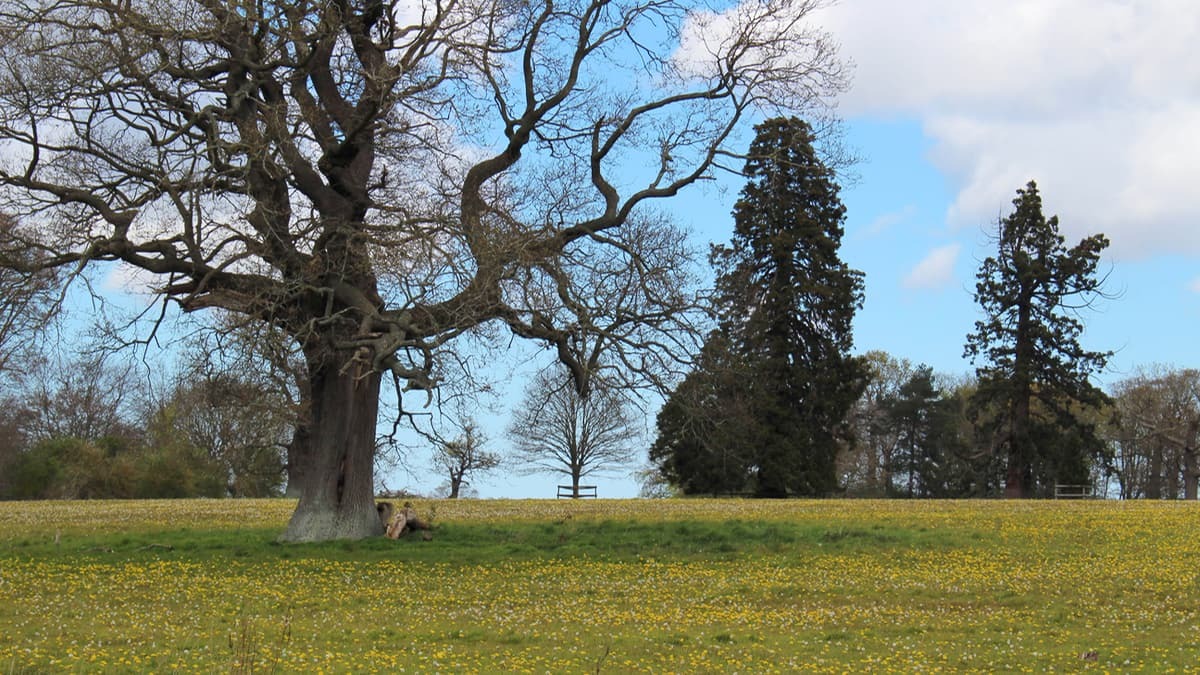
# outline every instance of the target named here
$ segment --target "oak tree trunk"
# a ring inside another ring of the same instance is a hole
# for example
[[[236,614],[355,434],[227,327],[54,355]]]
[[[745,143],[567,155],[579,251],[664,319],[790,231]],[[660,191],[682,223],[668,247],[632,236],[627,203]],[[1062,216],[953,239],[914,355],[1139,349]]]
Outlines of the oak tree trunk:
[[[293,437],[287,448],[286,481],[285,496],[291,498],[299,498],[302,493],[301,487],[303,482],[302,477],[305,464],[305,450],[310,446],[309,435],[310,425],[305,412],[296,423],[293,433]]]
[[[341,352],[330,358],[309,360],[309,375],[312,399],[305,432],[297,435],[289,460],[298,463],[291,476],[297,479],[300,500],[281,539],[288,542],[308,542],[338,539],[357,539],[383,534],[383,529],[374,502],[373,470],[375,454],[375,439],[381,377],[380,373],[360,370],[347,353]]]
[[[1180,482],[1182,471],[1179,455],[1173,452],[1164,476],[1167,478],[1165,494],[1166,498],[1174,500],[1179,498],[1180,490]]]

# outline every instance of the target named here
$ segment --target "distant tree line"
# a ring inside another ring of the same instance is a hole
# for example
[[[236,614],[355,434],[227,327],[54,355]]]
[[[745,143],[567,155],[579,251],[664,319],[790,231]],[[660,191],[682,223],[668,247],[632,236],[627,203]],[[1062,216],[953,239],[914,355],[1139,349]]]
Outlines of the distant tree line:
[[[855,442],[844,447],[838,458],[842,491],[849,496],[954,498],[998,496],[1006,494],[1007,456],[998,451],[990,416],[972,407],[980,386],[976,376],[956,377],[934,373],[929,368],[880,352],[866,354],[873,375],[866,391],[850,415]],[[1098,494],[1127,499],[1197,499],[1200,440],[1200,371],[1159,365],[1120,380],[1110,387],[1106,403],[1079,414],[1077,434],[1095,436],[1085,444],[1071,438],[1036,448],[1034,496],[1052,496],[1054,483],[1094,486]]]
[[[164,387],[166,395],[155,395],[139,368],[114,365],[110,359],[94,358],[57,365],[27,374],[19,384],[9,379],[0,408],[0,499],[93,498],[265,497],[282,495],[285,479],[285,448],[291,432],[291,412],[279,395],[244,375],[187,373]]]
[[[1145,369],[1117,383],[1113,388],[1113,405],[1110,416],[1105,420],[1107,433],[1105,468],[1116,480],[1120,498],[1176,498],[1197,499],[1200,470],[1200,370],[1173,368],[1161,365]]]

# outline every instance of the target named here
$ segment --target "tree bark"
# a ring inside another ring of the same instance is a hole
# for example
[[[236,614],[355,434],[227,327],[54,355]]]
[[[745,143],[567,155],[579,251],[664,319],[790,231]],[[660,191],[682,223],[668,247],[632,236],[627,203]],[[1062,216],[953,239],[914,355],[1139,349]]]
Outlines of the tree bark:
[[[1163,455],[1163,444],[1160,440],[1155,439],[1154,446],[1150,458],[1150,462],[1145,493],[1146,498],[1156,500],[1162,498],[1162,478],[1164,458]]]
[[[1200,481],[1200,469],[1197,465],[1197,452],[1196,439],[1200,432],[1200,419],[1193,417],[1188,423],[1185,436],[1181,446],[1181,451],[1183,467],[1184,500],[1196,500],[1198,496],[1198,481]]]
[[[1031,412],[1031,400],[1033,395],[1030,371],[1033,354],[1033,344],[1030,336],[1032,289],[1027,289],[1022,292],[1019,306],[1014,349],[1015,358],[1013,379],[1016,391],[1010,413],[1009,442],[1009,453],[1005,489],[1006,498],[1016,499],[1030,497],[1032,492],[1032,466],[1033,454],[1029,436]]]
[[[336,352],[334,358],[319,360],[310,358],[311,409],[306,433],[301,436],[303,442],[293,448],[299,461],[298,484],[300,500],[281,539],[287,542],[307,542],[337,539],[358,539],[383,534],[383,529],[374,502],[373,470],[375,454],[375,437],[381,379],[379,372],[364,371],[344,352]]]
[[[1006,475],[1005,490],[1005,497],[1011,499],[1022,499],[1030,496],[1031,486],[1029,480],[1032,476],[1032,470],[1028,440],[1027,428],[1029,411],[1029,398],[1019,398],[1013,408],[1012,419],[1010,423],[1009,452]]]
[[[1010,457],[1007,470],[1005,488],[1005,497],[1009,499],[1020,499],[1025,497],[1026,493],[1023,483],[1023,473],[1021,464],[1017,459]]]
[[[1200,472],[1198,472],[1197,463],[1196,448],[1189,447],[1184,449],[1183,454],[1183,459],[1184,467],[1183,471],[1184,481],[1184,499],[1189,500],[1196,500],[1198,495],[1198,478],[1200,478]]]
[[[303,472],[306,452],[310,445],[309,434],[310,425],[307,419],[303,418],[297,420],[292,439],[287,448],[286,481],[285,496],[291,498],[299,498],[302,494]]]

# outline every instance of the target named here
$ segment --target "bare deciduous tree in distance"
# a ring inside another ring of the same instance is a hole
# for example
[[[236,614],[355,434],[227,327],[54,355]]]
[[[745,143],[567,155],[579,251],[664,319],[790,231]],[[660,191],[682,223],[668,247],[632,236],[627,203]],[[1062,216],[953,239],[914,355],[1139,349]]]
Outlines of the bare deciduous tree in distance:
[[[272,404],[265,412],[272,422],[286,420],[292,434],[286,450],[286,497],[299,498],[301,489],[300,472],[305,468],[293,460],[291,449],[304,444],[309,426],[307,403],[310,398],[307,394],[308,380],[302,355],[286,334],[267,323],[246,321],[244,317],[220,311],[208,324],[208,329],[195,332],[189,336],[188,352],[191,376],[196,379],[231,377],[249,381],[271,394],[266,400]]]
[[[207,453],[210,459],[223,468],[226,479],[226,492],[233,497],[271,497],[281,495],[285,474],[285,448],[292,429],[294,415],[277,389],[267,387],[261,382],[229,372],[204,373],[192,368],[154,409],[152,422]]]
[[[35,251],[31,251],[24,243],[16,220],[0,212],[0,373],[11,371],[24,372],[28,370],[29,351],[40,329],[46,326],[58,298],[59,275],[53,270],[43,270],[36,267]]]
[[[586,268],[601,251],[622,251],[637,273],[636,224],[652,217],[653,205],[714,174],[722,157],[737,153],[748,117],[763,111],[811,115],[846,83],[830,37],[806,22],[823,0],[750,1],[723,13],[685,0],[522,2],[492,0],[6,0],[0,14],[0,207],[39,227],[24,244],[42,253],[38,267],[72,269],[97,261],[117,261],[152,274],[160,298],[188,312],[216,308],[272,325],[298,343],[306,365],[306,423],[291,450],[302,496],[282,538],[287,542],[358,538],[382,533],[372,494],[380,390],[386,375],[400,391],[427,391],[437,385],[438,365],[458,337],[488,323],[550,346],[585,390],[590,352],[576,343],[579,330],[604,329],[605,362],[651,376],[673,364],[670,341],[653,337],[678,328],[672,298],[635,284],[636,301],[593,316]]]
[[[134,401],[144,394],[143,380],[138,377],[136,369],[131,363],[108,359],[96,354],[86,354],[74,359],[61,358],[43,366],[27,392],[30,413],[26,429],[31,439],[37,441],[68,438],[94,442],[107,437],[133,439],[141,435],[131,418]]]
[[[568,377],[556,369],[546,369],[530,381],[520,408],[515,413],[507,434],[515,446],[515,460],[526,467],[529,473],[549,472],[567,476],[570,481],[573,497],[579,497],[581,480],[589,475],[628,467],[634,456],[634,449],[640,436],[630,409],[630,405],[622,390],[597,383],[583,396],[573,387]]]
[[[468,420],[462,425],[462,433],[452,440],[442,442],[434,449],[433,464],[439,474],[447,478],[448,492],[447,497],[451,499],[459,499],[462,488],[469,485],[468,476],[494,469],[501,465],[501,456],[483,449],[487,439],[474,421]]]
[[[878,496],[887,495],[893,479],[893,455],[899,443],[896,430],[886,423],[887,401],[896,398],[904,384],[915,374],[915,365],[905,358],[897,358],[883,351],[873,350],[862,355],[869,374],[865,388],[849,415],[855,441],[839,458],[839,475],[849,492]]]
[[[1144,369],[1115,384],[1113,392],[1115,419],[1110,435],[1115,451],[1112,465],[1119,480],[1121,498],[1176,499],[1196,500],[1200,490],[1200,370],[1171,368],[1162,365]]]

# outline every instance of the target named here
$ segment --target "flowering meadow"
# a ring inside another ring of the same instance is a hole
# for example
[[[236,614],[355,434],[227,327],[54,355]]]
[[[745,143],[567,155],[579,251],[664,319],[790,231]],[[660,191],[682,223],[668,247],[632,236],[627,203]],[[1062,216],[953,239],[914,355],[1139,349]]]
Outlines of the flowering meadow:
[[[295,502],[283,500],[183,500],[168,501],[0,503],[0,672],[350,672],[556,673],[981,672],[1200,672],[1200,503],[1081,501],[762,501],[740,500],[426,501],[414,506],[434,519],[433,537],[305,545],[276,544]]]

